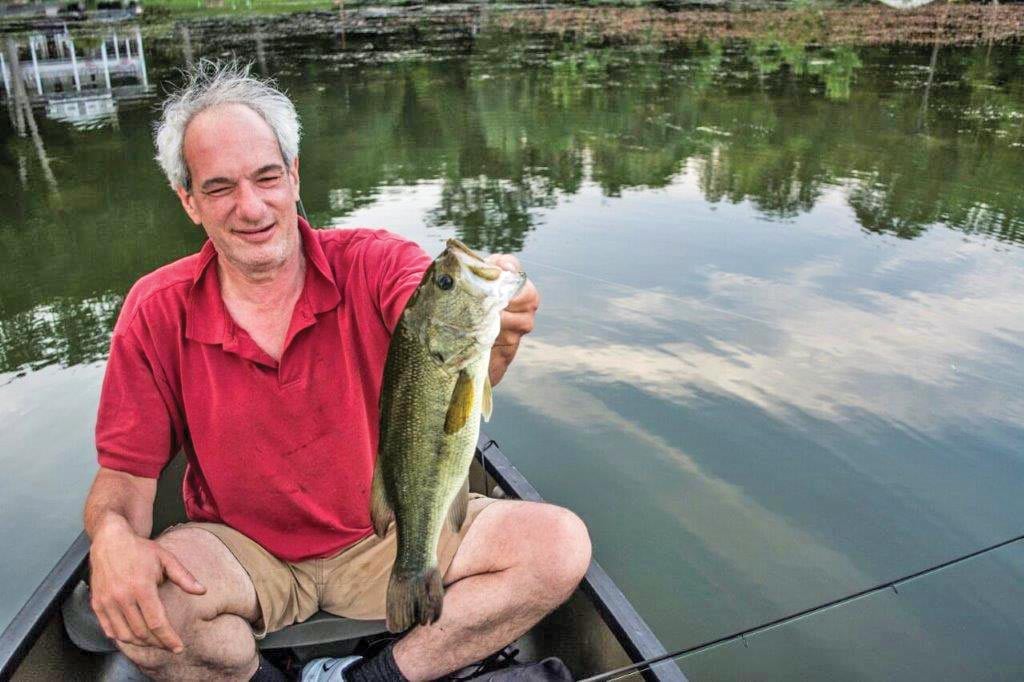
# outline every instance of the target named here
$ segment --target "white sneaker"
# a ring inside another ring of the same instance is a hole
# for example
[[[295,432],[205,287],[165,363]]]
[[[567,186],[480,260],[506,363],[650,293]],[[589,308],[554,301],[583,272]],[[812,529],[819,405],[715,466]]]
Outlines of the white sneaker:
[[[361,656],[348,656],[340,658],[317,658],[308,662],[302,669],[301,682],[344,682],[343,671],[361,659]]]

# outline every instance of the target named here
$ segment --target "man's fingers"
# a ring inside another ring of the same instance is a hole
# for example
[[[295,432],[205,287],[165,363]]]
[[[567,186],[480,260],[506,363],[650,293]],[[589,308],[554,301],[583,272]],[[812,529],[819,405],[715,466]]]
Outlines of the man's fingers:
[[[111,639],[117,639],[116,635],[103,609],[94,607],[94,612],[96,615],[104,634]]]
[[[123,643],[136,644],[136,639],[119,608],[105,609],[109,624],[114,634],[113,638]]]
[[[509,312],[518,313],[532,314],[538,309],[540,301],[539,293],[536,287],[531,280],[527,279],[524,285],[517,295],[511,300],[505,310]]]
[[[165,610],[155,590],[153,594],[142,598],[140,602],[141,611],[149,630],[157,641],[166,649],[179,654],[183,649],[183,642],[168,622]]]
[[[137,605],[132,605],[123,608],[123,614],[130,629],[135,638],[137,644],[141,646],[151,646],[155,644],[151,636],[150,630],[146,623],[142,613]]]
[[[196,595],[204,594],[206,589],[178,560],[172,553],[162,548],[159,554],[166,576],[179,587],[186,592]]]
[[[532,331],[534,326],[534,316],[530,313],[522,313],[503,311],[501,317],[501,330],[496,345],[502,342],[509,343],[518,340],[519,337]]]
[[[492,254],[486,257],[485,261],[496,265],[504,270],[514,272],[521,272],[521,266],[519,261],[516,257],[509,254]]]

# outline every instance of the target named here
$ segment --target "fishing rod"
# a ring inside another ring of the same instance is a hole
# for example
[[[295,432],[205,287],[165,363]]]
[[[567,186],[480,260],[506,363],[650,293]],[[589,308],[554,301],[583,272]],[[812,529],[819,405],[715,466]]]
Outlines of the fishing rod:
[[[861,598],[890,589],[899,595],[898,586],[925,576],[939,572],[958,564],[996,550],[1024,539],[1022,534],[941,563],[816,606],[810,607],[765,623],[684,649],[654,657],[583,679],[579,682],[612,682],[641,671],[661,662],[677,659],[739,639],[744,640],[748,635],[757,634],[826,610],[846,605]]]

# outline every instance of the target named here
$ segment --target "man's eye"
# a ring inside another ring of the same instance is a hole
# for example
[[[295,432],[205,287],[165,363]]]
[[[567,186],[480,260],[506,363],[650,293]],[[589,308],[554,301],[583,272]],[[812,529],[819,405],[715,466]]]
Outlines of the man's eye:
[[[259,178],[258,183],[265,185],[270,185],[275,183],[280,180],[281,176],[279,175],[275,175],[271,176],[264,176]]]
[[[230,188],[225,186],[226,187],[218,187],[207,191],[207,194],[213,196],[223,196],[227,194],[230,190]]]

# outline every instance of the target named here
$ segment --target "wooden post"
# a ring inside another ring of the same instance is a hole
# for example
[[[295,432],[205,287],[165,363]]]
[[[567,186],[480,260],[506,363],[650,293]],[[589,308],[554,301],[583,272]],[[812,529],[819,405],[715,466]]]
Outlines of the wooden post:
[[[17,164],[18,174],[23,190],[27,188],[28,177],[27,170],[27,165],[25,157],[21,153],[21,151],[16,149],[15,154],[17,158]]]
[[[148,79],[145,59],[143,51],[142,42],[141,31],[139,27],[135,27],[135,35],[137,46],[138,58],[140,65],[140,75],[143,87],[148,89]]]
[[[43,92],[41,81],[35,46],[35,38],[33,36],[29,38],[29,44],[32,60],[34,77],[37,88],[37,93],[42,96]]]
[[[115,30],[113,34],[113,39],[115,54],[115,60],[120,61],[120,54],[119,41]]]
[[[928,133],[928,123],[927,114],[930,90],[932,86],[934,77],[939,49],[939,40],[937,36],[933,42],[933,48],[928,69],[928,78],[926,82],[922,103],[918,116],[917,125],[917,131],[923,130]]]
[[[194,57],[189,28],[187,24],[183,22],[180,26],[182,37],[182,44],[183,54],[187,65],[192,66],[194,62]]]
[[[110,77],[107,52],[105,38],[101,42],[101,53],[104,72],[106,89],[110,92],[111,88],[111,81]]]
[[[14,104],[18,115],[18,134],[25,137],[26,122],[32,138],[43,171],[44,177],[49,185],[54,196],[59,200],[60,196],[56,179],[51,169],[39,131],[35,121],[29,98],[25,90],[24,83],[17,51],[17,45],[9,37],[6,42],[7,55],[11,68],[11,82],[15,96]]]
[[[268,74],[266,58],[264,40],[263,34],[257,30],[254,35],[257,61],[259,65],[261,74],[268,77]]]
[[[4,85],[5,92],[9,98],[11,95],[11,88],[7,70],[5,61],[2,52],[0,52],[0,72],[2,72],[2,76]]]
[[[27,100],[21,73],[16,44],[12,38],[7,38],[5,42],[6,55],[10,73],[8,83],[8,107],[12,113],[12,122],[19,136],[24,137],[26,134],[24,113],[22,108],[23,100]]]
[[[70,50],[75,86],[77,92],[81,92],[81,84],[78,69],[78,64],[74,44],[70,36],[67,40]]]
[[[3,55],[3,51],[0,51],[0,73],[2,73],[4,87],[7,99],[7,107],[11,121],[12,128],[17,129],[16,110],[16,106],[13,97],[13,93],[5,59]]]

